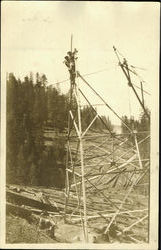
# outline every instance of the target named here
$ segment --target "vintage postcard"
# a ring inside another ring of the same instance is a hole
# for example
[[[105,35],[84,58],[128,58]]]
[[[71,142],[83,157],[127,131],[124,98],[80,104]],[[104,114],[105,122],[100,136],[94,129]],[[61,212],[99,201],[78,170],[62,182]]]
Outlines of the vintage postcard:
[[[94,1],[2,1],[1,30],[1,156],[0,183],[0,248],[5,249],[130,249],[157,250],[158,244],[159,148],[159,29],[160,4],[158,2]]]

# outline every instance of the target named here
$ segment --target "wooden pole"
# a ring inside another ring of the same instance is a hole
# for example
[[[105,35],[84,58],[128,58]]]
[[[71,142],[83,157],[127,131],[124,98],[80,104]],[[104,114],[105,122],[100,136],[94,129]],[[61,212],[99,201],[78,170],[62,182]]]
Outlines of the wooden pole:
[[[136,181],[135,186],[137,186],[137,185],[140,181],[147,173],[149,170],[149,168],[147,168],[143,173],[141,176],[140,175]]]
[[[112,135],[112,159],[114,163],[114,137]]]
[[[136,147],[139,160],[140,169],[143,169],[141,158],[138,144],[137,139],[137,137],[135,133],[134,135],[135,143]]]
[[[74,63],[74,67],[71,68],[72,72],[71,73],[71,84],[72,88],[70,88],[74,90],[74,93],[73,92],[71,93],[76,95],[75,96],[77,104],[78,120],[78,126],[74,120],[74,124],[79,140],[79,148],[81,164],[81,179],[83,198],[83,207],[84,217],[83,224],[84,238],[85,242],[88,242],[88,234],[87,221],[87,217],[86,198],[86,193],[84,175],[85,175],[84,168],[84,161],[83,142],[82,134],[81,115],[81,106],[79,97],[78,86],[75,80],[76,76],[76,63],[75,58],[74,56],[71,62],[72,63]],[[71,53],[73,49],[73,47],[72,49],[73,43],[73,37],[71,34]],[[70,110],[70,115],[73,121],[73,119],[72,112]],[[74,185],[78,187],[78,183],[74,182],[76,183]]]
[[[142,80],[140,83],[141,87],[141,91],[142,99],[143,107],[144,105],[144,94]]]
[[[134,182],[129,189],[122,202],[119,207],[119,208],[114,215],[111,220],[106,229],[104,233],[105,234],[108,232],[110,227],[114,221],[116,217],[119,213],[123,206],[125,202],[132,190],[135,184]]]
[[[90,181],[87,177],[86,179],[98,192],[99,190],[100,195],[101,193],[102,195],[105,199],[106,200],[112,205],[116,208],[118,209],[118,206],[113,202],[112,202],[110,198],[109,198],[99,189],[91,182]]]
[[[133,213],[139,213],[146,212],[149,210],[146,208],[141,210],[137,209],[139,210],[132,210],[122,211],[118,213],[118,217],[120,214],[121,216],[124,215],[128,215],[128,216]],[[101,215],[105,217],[106,218],[110,218],[116,213],[101,214],[101,212],[96,213],[99,215],[92,215],[88,216],[89,221],[90,220],[94,219],[95,221],[95,219],[100,217]],[[82,219],[78,218],[76,218],[72,220],[76,221],[80,221]]]
[[[84,232],[84,223],[83,225],[84,222],[83,221],[81,207],[81,200],[80,195],[78,189],[78,187],[76,183],[75,173],[74,164],[73,165],[72,155],[71,148],[69,148],[70,155],[71,159],[71,163],[73,168],[73,179],[75,184],[76,184],[75,189],[76,187],[76,191],[78,203],[78,207],[80,215],[82,227]]]
[[[128,81],[129,85],[132,89],[139,102],[141,106],[144,111],[144,112],[150,121],[150,116],[144,106],[141,100],[140,99],[140,98],[133,85],[131,81],[130,74],[129,75],[129,70],[128,65],[126,60],[126,64],[122,63],[119,64]]]
[[[114,171],[122,168],[129,164],[136,156],[137,155],[134,155],[124,163],[117,167],[113,169],[109,170],[104,174],[106,174],[110,173]],[[93,180],[99,178],[100,175],[99,174],[95,176],[88,179],[89,180]],[[80,185],[81,184],[80,180],[78,183],[77,181],[77,185]],[[75,185],[76,184],[72,184],[71,187],[74,187]],[[87,181],[86,179],[85,181]]]
[[[146,219],[148,216],[149,215],[147,215],[143,217],[138,220],[132,224],[128,227],[127,227],[122,231],[124,232],[128,231],[134,226]]]
[[[91,122],[84,132],[83,131],[82,138],[83,138],[90,128],[95,121],[98,117],[98,113]]]
[[[81,76],[79,72],[77,72],[78,76],[87,84],[96,95],[96,97],[97,95],[100,99],[105,105],[106,106],[111,110],[114,115],[118,117],[119,120],[121,120],[125,127],[131,132],[133,131],[129,128],[129,127],[117,113],[112,109],[109,105],[100,95],[99,93],[98,95],[98,91],[97,93],[92,86]]]
[[[68,169],[69,155],[69,141],[68,139],[67,148],[68,146],[67,150],[66,165],[66,174],[65,189],[65,201],[64,216],[64,221],[66,221],[66,215],[68,202],[69,196],[69,180]]]
[[[85,177],[84,166],[84,159],[83,154],[84,156],[83,147],[82,133],[81,116],[81,108],[79,96],[78,91],[78,87],[76,83],[75,90],[76,98],[78,105],[78,121],[79,133],[80,149],[81,168],[82,180],[82,186],[83,200],[84,216],[84,238],[85,242],[88,242],[88,233],[87,220],[87,216],[86,199],[86,195],[85,182],[84,175]]]
[[[71,51],[72,53],[73,45],[73,34],[71,34]]]

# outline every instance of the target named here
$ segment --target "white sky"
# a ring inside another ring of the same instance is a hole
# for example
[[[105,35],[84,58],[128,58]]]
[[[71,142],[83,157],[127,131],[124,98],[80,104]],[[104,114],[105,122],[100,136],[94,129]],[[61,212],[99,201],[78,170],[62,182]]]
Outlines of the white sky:
[[[82,75],[104,69],[108,69],[106,71],[91,75],[85,78],[104,98],[120,116],[130,113],[129,104],[131,107],[131,114],[137,117],[141,110],[140,106],[133,93],[127,86],[127,81],[121,70],[117,64],[118,62],[113,50],[113,44],[128,60],[129,64],[145,68],[146,70],[137,70],[146,82],[144,86],[147,91],[152,92],[158,82],[159,44],[159,3],[153,2],[76,2],[70,1],[66,2],[46,1],[6,1],[2,3],[2,73],[13,72],[17,76],[21,78],[30,72],[38,72],[46,74],[49,84],[53,84],[57,82],[69,78],[68,72],[66,67],[63,63],[65,55],[70,48],[70,37],[72,33],[74,37],[73,42],[78,51],[78,69]],[[79,81],[80,87],[92,103],[101,103],[84,84],[80,79]],[[109,115],[113,123],[119,124],[119,120],[113,117],[107,108],[100,106],[96,109],[102,114]],[[69,82],[60,83],[60,87],[63,92],[69,90]],[[152,102],[151,96],[145,95],[146,104],[151,108]],[[139,86],[139,81],[134,79],[135,84]]]

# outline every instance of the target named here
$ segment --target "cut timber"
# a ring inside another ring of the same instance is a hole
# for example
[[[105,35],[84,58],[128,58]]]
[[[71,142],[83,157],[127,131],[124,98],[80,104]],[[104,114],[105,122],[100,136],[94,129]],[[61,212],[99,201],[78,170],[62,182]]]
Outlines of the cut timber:
[[[122,203],[120,204],[119,208],[114,215],[111,220],[106,229],[104,233],[107,234],[110,227],[114,221],[116,217],[119,213],[122,208],[124,203],[127,199],[131,192],[135,184],[134,182],[131,187],[129,189],[127,193],[123,199]]]
[[[38,199],[37,195],[34,195],[37,190],[32,189],[33,192],[32,195],[28,196],[28,194],[24,193],[18,193],[7,190],[7,202],[9,202],[20,206],[22,205],[31,207],[34,209],[45,210],[49,212],[60,212],[64,210],[64,197],[60,198],[62,197],[56,193],[56,190],[54,190],[54,195],[53,192],[50,196],[51,204],[46,204],[38,200]],[[69,208],[67,209],[67,213],[71,213],[73,210],[77,205],[77,203],[75,199],[71,199],[73,200],[70,202],[69,203]],[[55,206],[53,200],[57,202],[56,203],[57,207]]]
[[[49,204],[45,203],[43,203],[33,198],[33,199],[23,195],[23,194],[12,192],[14,191],[6,191],[6,197],[7,201],[18,205],[25,205],[30,206],[44,210],[51,211],[58,211],[57,208]]]
[[[136,158],[136,155],[134,155],[124,163],[117,167],[106,172],[104,173],[107,174],[108,174],[114,171],[122,168],[126,166],[132,161],[133,161],[134,158]],[[88,180],[87,179],[84,181],[88,182],[87,181],[92,180],[96,179],[100,177],[99,173],[98,175],[95,176],[88,179]],[[71,187],[75,187],[76,184],[78,185],[82,184],[81,183],[81,181],[78,182],[75,184],[72,184]]]
[[[138,220],[128,227],[127,227],[122,231],[124,232],[128,231],[134,226],[141,222],[145,219],[148,218],[148,215],[145,216]]]
[[[16,216],[23,217],[21,218],[26,218],[26,219],[31,216],[32,212],[32,211],[21,206],[15,205],[10,203],[6,203],[6,214],[10,214],[10,213]]]
[[[91,220],[95,220],[97,218],[102,217],[102,216],[106,218],[110,218],[116,214],[114,213],[103,214],[99,213],[99,215],[88,216],[88,221]],[[136,210],[133,210],[123,211],[118,214],[118,216],[121,215],[125,214],[126,215],[130,215],[132,213],[139,213],[146,212],[149,210],[147,209],[138,210],[140,209]],[[79,218],[76,218],[72,220],[79,222],[81,219]]]

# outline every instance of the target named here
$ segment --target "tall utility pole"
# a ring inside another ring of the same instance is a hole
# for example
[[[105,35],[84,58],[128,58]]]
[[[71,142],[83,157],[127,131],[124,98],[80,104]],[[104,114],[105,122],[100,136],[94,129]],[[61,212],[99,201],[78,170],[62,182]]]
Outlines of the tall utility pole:
[[[77,105],[77,107],[78,121],[75,120],[71,110],[72,106],[71,104],[69,112],[70,116],[69,118],[72,122],[73,123],[78,137],[79,143],[79,151],[81,166],[81,180],[82,184],[83,204],[83,218],[82,222],[85,242],[88,242],[88,236],[87,217],[86,198],[85,176],[84,156],[83,147],[83,138],[82,129],[81,112],[81,108],[78,84],[76,80],[77,78],[76,64],[77,56],[76,58],[77,51],[75,48],[73,52],[73,36],[71,36],[71,49],[68,53],[67,51],[67,56],[65,56],[65,65],[67,66],[70,76],[70,101],[72,101],[73,97],[75,97]],[[67,184],[68,186],[67,191],[68,189],[68,193],[66,193],[66,198],[69,194],[69,186],[70,186],[69,182],[69,178],[67,178],[68,180]],[[68,175],[69,166],[67,166],[66,169],[66,174]],[[67,124],[70,126],[68,130],[70,134],[70,128],[71,130],[70,122]],[[69,140],[68,143],[69,145]]]
[[[141,102],[141,100],[133,85],[132,80],[131,82],[130,71],[128,65],[127,60],[124,58],[123,62],[121,62],[117,52],[117,49],[113,46],[114,51],[117,57],[119,62],[119,66],[120,66],[125,76],[128,81],[129,88],[130,87],[131,87],[133,91],[141,106],[144,112],[149,120],[150,122],[150,116],[145,108],[144,103],[144,101],[143,100]],[[142,96],[142,100],[144,98]]]
[[[71,35],[71,53],[73,49],[73,47],[72,49],[73,45],[73,35]]]
[[[144,97],[143,88],[143,84],[141,80],[140,83],[141,89],[142,101],[144,107]]]

